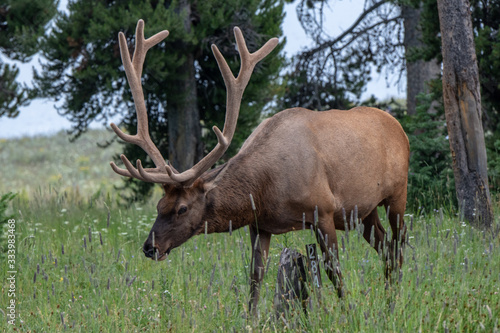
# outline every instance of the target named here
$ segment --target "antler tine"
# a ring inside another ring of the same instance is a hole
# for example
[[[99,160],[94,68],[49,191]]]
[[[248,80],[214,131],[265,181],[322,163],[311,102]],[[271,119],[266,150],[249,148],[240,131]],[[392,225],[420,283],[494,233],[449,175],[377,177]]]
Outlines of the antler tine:
[[[146,169],[142,168],[141,162],[137,160],[137,170],[132,164],[122,153],[121,158],[127,170],[118,168],[114,162],[110,163],[113,170],[117,173],[123,176],[132,177],[149,182],[157,182],[159,173],[167,173],[165,160],[157,148],[152,141],[149,134],[147,112],[145,104],[141,81],[143,65],[147,51],[167,37],[169,33],[167,30],[162,31],[147,39],[144,38],[144,21],[139,19],[136,29],[135,48],[132,60],[131,61],[125,36],[121,31],[119,34],[119,44],[122,60],[126,74],[132,93],[137,115],[137,134],[133,135],[125,134],[113,123],[110,124],[115,133],[124,141],[138,145],[150,156],[156,166],[154,169],[148,168]],[[177,183],[169,178],[162,178],[162,183]]]
[[[146,54],[149,49],[157,44],[163,40],[169,35],[169,31],[166,30],[162,31],[147,39],[144,38],[144,22],[142,19],[138,21],[136,28],[136,49],[140,52],[134,51],[134,55],[132,61],[134,68],[136,72],[136,75],[139,79],[142,75],[142,69]]]
[[[240,56],[241,62],[240,70],[237,78],[234,77],[224,58],[216,46],[212,44],[212,48],[223,77],[226,86],[227,94],[227,107],[223,133],[224,137],[230,142],[234,134],[239,113],[240,106],[243,93],[249,81],[254,68],[256,64],[270,53],[278,44],[278,38],[272,38],[263,46],[254,53],[249,53],[241,30],[235,26],[234,31],[237,45]]]
[[[235,26],[234,31],[241,61],[240,71],[237,78],[235,78],[223,56],[215,45],[211,46],[225,83],[227,95],[226,112],[224,127],[222,133],[218,127],[214,126],[213,129],[218,139],[218,143],[215,148],[192,168],[180,174],[174,174],[168,165],[166,168],[171,179],[181,183],[185,186],[189,186],[202,174],[206,171],[221,158],[227,149],[234,135],[243,93],[248,83],[255,65],[266,56],[278,45],[278,38],[272,38],[260,49],[253,53],[249,53],[241,30]]]

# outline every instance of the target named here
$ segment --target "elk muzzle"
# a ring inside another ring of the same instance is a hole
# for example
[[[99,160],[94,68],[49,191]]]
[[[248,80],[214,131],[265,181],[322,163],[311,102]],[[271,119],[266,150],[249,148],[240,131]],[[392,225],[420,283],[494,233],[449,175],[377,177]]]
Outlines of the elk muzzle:
[[[161,250],[159,244],[154,241],[152,235],[154,233],[150,233],[149,237],[148,238],[145,242],[143,246],[143,251],[146,257],[151,259],[154,260],[160,261],[165,260],[170,252],[171,248],[170,244],[166,248],[166,250]]]

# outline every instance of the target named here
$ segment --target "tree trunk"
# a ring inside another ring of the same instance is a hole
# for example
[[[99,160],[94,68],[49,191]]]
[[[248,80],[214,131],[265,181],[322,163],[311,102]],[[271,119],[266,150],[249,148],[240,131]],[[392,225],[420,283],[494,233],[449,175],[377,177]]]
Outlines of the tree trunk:
[[[437,78],[441,71],[440,64],[439,65],[435,59],[428,62],[421,60],[413,61],[411,62],[407,60],[406,62],[407,82],[407,112],[411,115],[416,113],[416,99],[418,94],[424,92],[428,92],[426,81]],[[421,28],[419,23],[422,10],[421,8],[414,8],[410,6],[402,6],[402,13],[404,24],[404,44],[406,55],[413,48],[418,48],[424,46],[421,40],[422,36]]]
[[[438,9],[441,27],[443,62],[443,93],[446,119],[452,156],[456,190],[459,206],[466,220],[470,222],[477,222],[482,226],[487,227],[491,225],[493,217],[487,177],[487,160],[481,116],[481,101],[478,69],[472,27],[470,11],[470,4],[468,0],[438,0]]]
[[[305,314],[307,310],[307,300],[309,296],[306,285],[307,279],[306,259],[303,255],[296,251],[288,248],[284,248],[281,254],[279,263],[276,287],[276,291],[274,299],[274,306],[276,313],[276,317],[278,318],[283,314],[290,312],[290,307],[296,304],[300,304]]]
[[[168,120],[169,154],[169,162],[177,169],[181,172],[186,170],[193,166],[201,157],[203,150],[201,140],[201,130],[199,112],[197,101],[197,91],[195,74],[194,53],[187,53],[185,61],[178,72],[181,77],[179,77],[180,84],[178,88],[182,92],[176,96],[171,97],[176,101],[167,106]],[[183,15],[185,15],[184,28],[189,33],[191,29],[191,9],[189,1],[184,0],[179,2],[179,12]]]

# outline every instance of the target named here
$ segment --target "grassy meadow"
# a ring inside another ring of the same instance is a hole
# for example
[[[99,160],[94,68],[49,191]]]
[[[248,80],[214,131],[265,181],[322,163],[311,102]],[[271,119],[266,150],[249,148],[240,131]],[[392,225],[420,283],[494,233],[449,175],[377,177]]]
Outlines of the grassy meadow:
[[[74,143],[69,143],[65,135],[0,141],[1,170],[0,175],[0,195],[11,191],[19,194],[11,201],[7,214],[15,218],[16,252],[15,325],[8,325],[9,284],[6,252],[0,255],[2,280],[0,331],[40,332],[76,331],[81,332],[409,332],[500,332],[500,223],[497,219],[492,231],[480,231],[461,222],[458,215],[436,207],[427,207],[424,215],[408,213],[405,218],[409,229],[409,241],[401,274],[396,277],[397,282],[386,289],[382,261],[357,230],[347,233],[339,232],[340,262],[347,296],[340,301],[322,268],[323,285],[318,296],[313,294],[307,315],[297,306],[277,319],[274,307],[274,295],[280,252],[285,247],[293,247],[305,254],[305,244],[316,242],[310,231],[301,231],[273,237],[266,276],[263,283],[257,318],[252,317],[248,310],[249,291],[250,237],[246,227],[229,234],[198,235],[179,248],[173,250],[167,260],[157,263],[144,257],[142,245],[156,216],[155,206],[160,192],[148,203],[125,206],[119,204],[120,193],[113,188],[121,181],[110,169],[108,162],[120,149],[118,143],[104,149],[95,147],[113,136],[108,132],[92,131]],[[0,245],[7,249],[7,224]]]
[[[0,175],[0,194],[8,192],[15,192],[24,197],[32,197],[34,193],[51,189],[77,195],[82,194],[85,198],[99,191],[111,191],[114,185],[120,185],[120,180],[110,168],[109,163],[114,155],[120,152],[120,144],[113,140],[116,135],[111,132],[99,130],[92,130],[84,134],[73,143],[69,143],[69,136],[63,132],[50,136],[39,136],[32,138],[26,137],[9,140],[0,138],[0,160],[2,164]],[[100,148],[96,145],[105,145],[108,141],[112,143],[105,149]]]

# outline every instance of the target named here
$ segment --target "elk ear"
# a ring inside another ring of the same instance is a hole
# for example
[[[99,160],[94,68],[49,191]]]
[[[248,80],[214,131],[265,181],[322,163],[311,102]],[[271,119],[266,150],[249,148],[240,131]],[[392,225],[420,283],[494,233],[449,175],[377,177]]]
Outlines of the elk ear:
[[[203,188],[203,189],[205,196],[206,197],[210,191],[217,187],[216,179],[212,179],[212,180],[205,182],[204,181]]]
[[[209,179],[205,181],[203,185],[204,187],[205,196],[218,185],[219,181],[223,178],[224,175],[227,170],[227,164],[226,164],[221,167],[221,168],[214,177]]]

